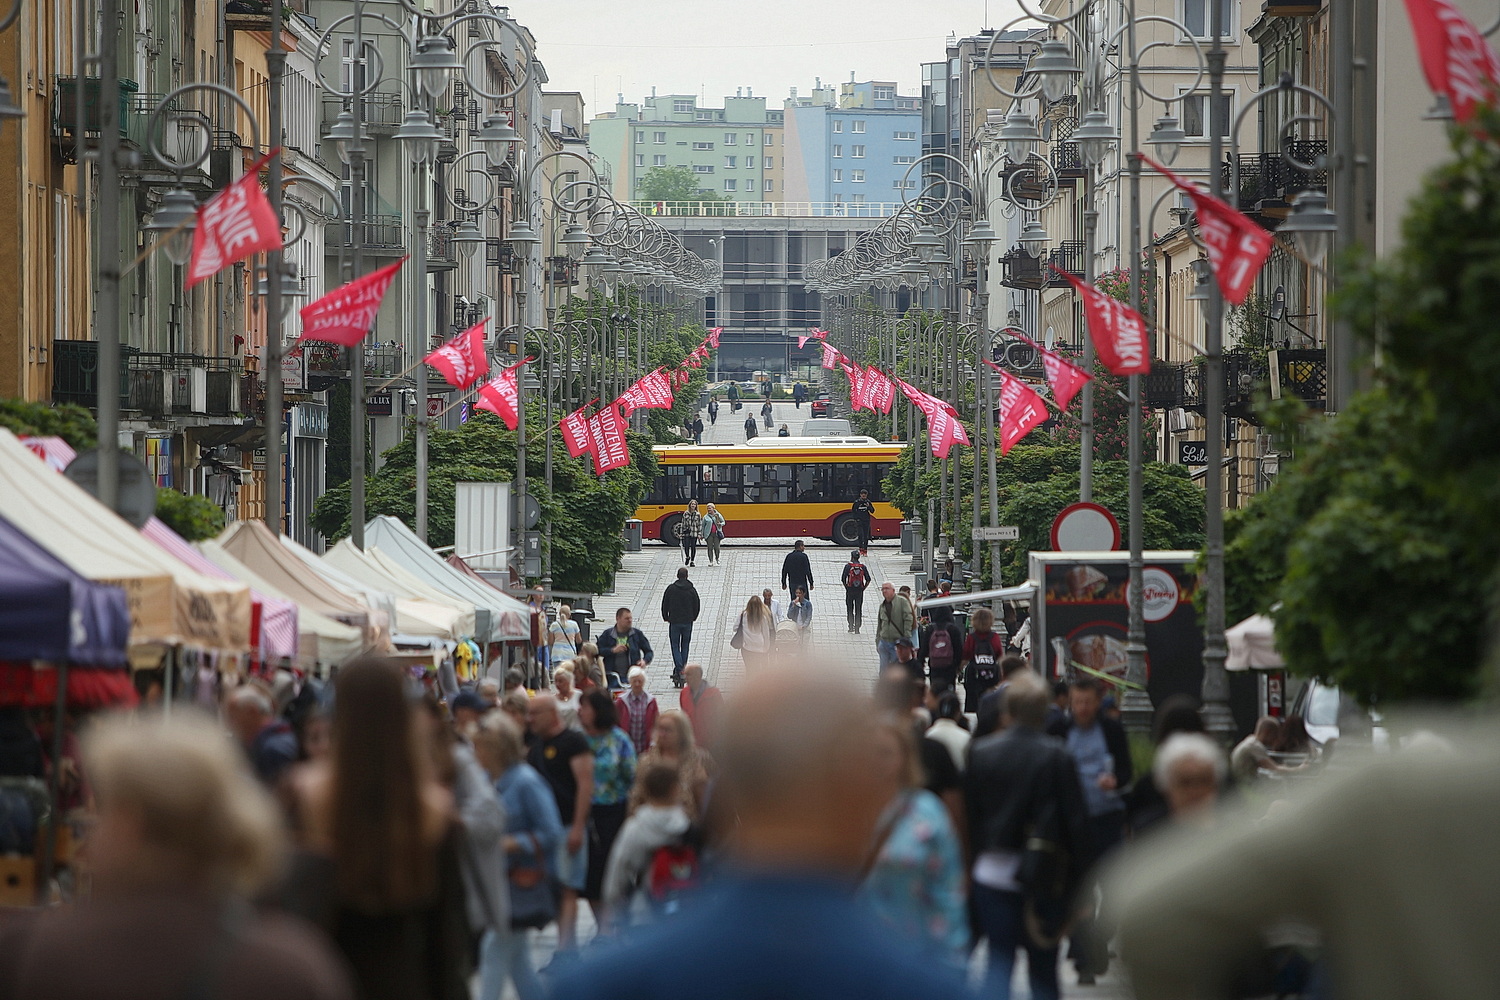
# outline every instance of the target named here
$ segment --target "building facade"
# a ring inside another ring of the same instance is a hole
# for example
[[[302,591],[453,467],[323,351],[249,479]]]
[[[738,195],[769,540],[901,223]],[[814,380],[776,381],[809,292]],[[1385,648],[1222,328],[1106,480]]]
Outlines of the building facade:
[[[816,214],[861,214],[888,215],[902,202],[904,192],[916,190],[921,182],[914,166],[922,154],[920,98],[898,95],[896,84],[888,82],[850,82],[841,86],[836,104],[828,102],[829,88],[816,87],[811,98],[786,100],[786,202],[824,203]]]

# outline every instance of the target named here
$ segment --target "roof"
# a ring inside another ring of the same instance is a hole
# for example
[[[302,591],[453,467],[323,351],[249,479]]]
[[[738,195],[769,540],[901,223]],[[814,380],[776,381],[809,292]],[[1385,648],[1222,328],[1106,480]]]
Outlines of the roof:
[[[705,462],[751,463],[777,460],[838,461],[895,461],[905,445],[899,442],[884,444],[872,438],[839,436],[820,438],[775,438],[755,439],[748,443],[714,446],[678,445],[658,446],[653,449],[659,462],[666,465],[695,464]]]

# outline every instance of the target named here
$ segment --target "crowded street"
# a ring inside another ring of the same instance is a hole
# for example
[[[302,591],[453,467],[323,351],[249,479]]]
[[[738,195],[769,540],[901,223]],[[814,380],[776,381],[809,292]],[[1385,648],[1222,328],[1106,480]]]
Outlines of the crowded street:
[[[424,3],[417,0],[0,0],[0,554],[0,1000],[1491,1000],[1500,994],[1500,856],[1483,845],[1500,820],[1500,129],[1496,0],[930,0],[926,3]]]

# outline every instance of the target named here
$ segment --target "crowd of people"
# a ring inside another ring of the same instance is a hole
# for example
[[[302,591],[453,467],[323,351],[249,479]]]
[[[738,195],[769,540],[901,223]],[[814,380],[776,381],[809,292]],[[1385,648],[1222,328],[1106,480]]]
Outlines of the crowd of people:
[[[332,681],[256,678],[226,692],[216,716],[186,703],[172,713],[104,716],[67,745],[65,795],[93,819],[75,870],[82,903],[0,914],[0,998],[128,996],[497,999],[742,996],[952,997],[977,984],[983,996],[1008,999],[1021,957],[1032,998],[1060,997],[1064,960],[1084,987],[1110,972],[1115,950],[1140,967],[1144,997],[1318,991],[1327,966],[1260,946],[1231,955],[1232,895],[1193,888],[1154,842],[1181,844],[1201,881],[1223,866],[1260,914],[1275,912],[1273,895],[1256,886],[1257,830],[1327,856],[1276,801],[1259,824],[1230,827],[1223,804],[1319,771],[1322,762],[1299,720],[1264,719],[1227,755],[1188,697],[1158,705],[1149,754],[1129,743],[1111,689],[1087,673],[1048,682],[1031,665],[1023,610],[953,612],[941,579],[921,599],[885,582],[875,618],[880,671],[869,694],[780,652],[780,624],[807,628],[814,571],[799,541],[782,562],[783,600],[768,587],[736,614],[737,649],[751,670],[729,701],[689,650],[699,602],[685,565],[663,599],[672,652],[673,697],[647,690],[655,651],[626,607],[590,642],[563,610],[548,631],[551,687],[530,691],[518,669],[437,697],[395,661],[362,660],[343,667]],[[49,770],[49,749],[20,710],[0,708],[0,768]],[[545,969],[533,964],[533,935],[555,925],[557,945]],[[856,549],[840,577],[846,591],[871,586]],[[1183,919],[1185,893],[1215,915],[1202,926]],[[1455,956],[1457,989],[1480,960]],[[1398,775],[1391,787],[1417,797],[1421,786]],[[1219,964],[1182,952],[1197,941]],[[595,933],[579,933],[584,905]]]

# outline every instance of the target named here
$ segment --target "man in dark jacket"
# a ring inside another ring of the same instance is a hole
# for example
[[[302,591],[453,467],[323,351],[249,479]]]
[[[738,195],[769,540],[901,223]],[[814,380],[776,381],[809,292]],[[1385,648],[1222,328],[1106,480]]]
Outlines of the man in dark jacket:
[[[641,631],[633,628],[633,616],[630,608],[619,608],[616,614],[615,624],[602,632],[597,640],[607,681],[610,673],[617,674],[622,685],[630,667],[638,665],[644,667],[650,664],[655,654],[649,641]]]
[[[1071,682],[1069,696],[1070,718],[1055,723],[1050,733],[1062,739],[1075,760],[1078,783],[1087,808],[1095,861],[1122,842],[1126,814],[1123,793],[1132,780],[1133,772],[1128,740],[1121,722],[1101,714],[1102,694],[1100,683],[1092,677],[1083,676]],[[1108,967],[1107,935],[1099,932],[1092,917],[1081,920],[1073,932],[1071,954],[1082,984],[1087,985]]]
[[[754,438],[758,435],[758,426],[754,414],[747,416],[744,426],[747,441]]]
[[[669,628],[669,641],[674,664],[672,679],[674,686],[681,687],[683,682],[683,670],[687,664],[693,625],[700,613],[700,602],[698,593],[689,579],[688,569],[682,566],[678,571],[676,580],[664,590],[661,603],[661,613]]]
[[[1037,675],[1022,671],[1007,688],[1006,711],[1011,723],[1004,731],[973,741],[963,781],[972,854],[972,898],[981,934],[988,940],[989,964],[985,993],[1008,996],[1017,947],[1026,948],[1031,995],[1039,1000],[1055,1000],[1059,995],[1056,942],[1043,947],[1027,929],[1028,916],[1051,938],[1065,922],[1091,852],[1087,816],[1072,757],[1060,741],[1041,732],[1048,703],[1048,689]],[[1027,853],[1028,845],[1042,839],[1056,849],[1044,855],[1053,863],[1048,871],[1022,863],[1037,859],[1043,852]]]
[[[781,584],[784,591],[789,590],[794,597],[799,587],[805,588],[810,596],[813,589],[813,578],[809,558],[805,551],[805,542],[799,538],[794,544],[794,549],[785,556],[781,572]]]

